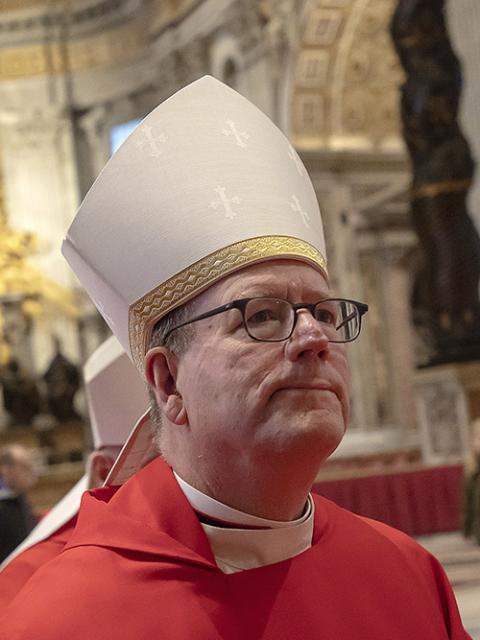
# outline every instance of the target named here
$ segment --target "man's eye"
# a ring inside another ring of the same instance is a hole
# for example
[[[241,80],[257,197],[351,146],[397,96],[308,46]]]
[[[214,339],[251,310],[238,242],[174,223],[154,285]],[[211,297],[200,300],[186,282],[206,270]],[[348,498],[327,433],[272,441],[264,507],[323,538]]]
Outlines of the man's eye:
[[[316,317],[318,321],[328,324],[335,324],[335,316],[331,311],[324,309],[318,309],[316,313]]]
[[[248,319],[248,324],[259,324],[264,323],[270,321],[274,321],[278,319],[276,314],[270,309],[264,309],[258,311],[252,315]]]

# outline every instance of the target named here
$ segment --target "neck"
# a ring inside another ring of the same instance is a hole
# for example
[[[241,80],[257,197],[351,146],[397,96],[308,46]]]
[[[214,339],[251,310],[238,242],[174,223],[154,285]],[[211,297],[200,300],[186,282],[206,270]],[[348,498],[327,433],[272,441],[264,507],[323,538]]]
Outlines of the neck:
[[[205,465],[195,467],[191,464],[183,464],[179,461],[170,462],[177,474],[189,484],[205,494],[226,505],[243,512],[266,519],[286,522],[297,519],[303,514],[308,494],[314,481],[317,469],[313,470],[307,476],[304,464],[301,470],[282,466],[278,469],[266,468],[265,461],[263,465],[259,462],[253,467],[239,469],[239,465],[226,465],[224,470],[216,464],[213,474]]]

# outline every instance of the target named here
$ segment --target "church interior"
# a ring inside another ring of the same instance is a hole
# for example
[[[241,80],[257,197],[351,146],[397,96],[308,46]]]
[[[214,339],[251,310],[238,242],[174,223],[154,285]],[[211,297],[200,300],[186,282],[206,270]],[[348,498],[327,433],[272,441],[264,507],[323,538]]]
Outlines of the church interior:
[[[2,0],[0,12],[0,445],[20,443],[38,450],[39,480],[29,495],[37,513],[46,512],[83,475],[86,456],[92,445],[82,372],[86,360],[111,333],[61,255],[60,245],[81,201],[111,155],[148,112],[185,85],[208,73],[223,81],[266,112],[288,137],[312,178],[324,222],[332,288],[344,297],[367,301],[370,308],[359,339],[348,350],[352,381],[352,419],[342,444],[318,474],[316,489],[345,508],[386,522],[416,536],[460,534],[464,512],[463,484],[471,455],[472,423],[480,417],[480,179],[474,160],[480,157],[480,72],[480,7],[477,0],[453,0],[409,3],[394,0]],[[448,537],[446,557],[460,559],[453,568],[460,588],[480,587],[480,547],[452,546]],[[477,607],[470,626],[480,634],[480,612]],[[242,137],[242,132],[233,126],[229,135]],[[474,600],[466,595],[467,616]],[[147,143],[156,146],[153,133]]]

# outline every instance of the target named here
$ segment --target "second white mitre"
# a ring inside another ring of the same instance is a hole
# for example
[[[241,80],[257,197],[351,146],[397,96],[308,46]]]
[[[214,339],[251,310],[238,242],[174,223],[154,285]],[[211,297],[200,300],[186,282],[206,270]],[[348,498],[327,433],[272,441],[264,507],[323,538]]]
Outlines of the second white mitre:
[[[149,404],[148,395],[144,381],[115,337],[111,336],[95,350],[83,367],[83,372],[93,444],[96,451],[108,446],[123,447],[130,433],[137,428],[142,430],[143,450],[129,461],[131,465],[141,468],[146,453],[152,449],[151,428],[147,409]],[[25,539],[0,565],[0,572],[23,552],[51,536],[77,514],[83,493],[89,489],[91,478],[87,472],[75,485],[48,513]],[[127,478],[133,472],[124,464],[122,469]]]
[[[322,223],[315,192],[301,160],[287,139],[265,114],[238,93],[212,77],[206,76],[183,88],[150,113],[128,138],[107,164],[85,198],[68,232],[62,248],[65,257],[123,347],[143,375],[143,359],[154,323],[166,314],[226,275],[256,262],[281,257],[303,260],[326,273],[325,247]]]
[[[135,423],[148,411],[149,401],[147,389],[144,381],[115,337],[111,336],[95,350],[84,365],[83,371],[94,450],[98,450],[103,447],[124,445]]]

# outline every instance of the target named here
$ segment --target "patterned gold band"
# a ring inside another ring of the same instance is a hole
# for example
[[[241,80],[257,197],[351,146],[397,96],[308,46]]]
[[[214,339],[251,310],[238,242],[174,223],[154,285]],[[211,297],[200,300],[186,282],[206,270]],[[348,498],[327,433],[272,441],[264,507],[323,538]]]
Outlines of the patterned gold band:
[[[320,269],[327,275],[326,261],[320,252],[306,241],[287,236],[263,236],[245,240],[220,249],[193,264],[158,286],[129,307],[129,339],[133,361],[143,376],[144,370],[143,360],[154,324],[172,310],[191,299],[220,279],[246,266],[268,259],[294,258],[307,262]]]

